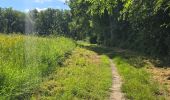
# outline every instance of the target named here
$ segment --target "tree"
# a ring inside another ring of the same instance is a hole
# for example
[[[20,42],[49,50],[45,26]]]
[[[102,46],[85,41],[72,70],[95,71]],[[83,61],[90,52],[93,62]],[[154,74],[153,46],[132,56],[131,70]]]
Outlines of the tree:
[[[70,0],[69,5],[71,9],[71,13],[73,14],[72,18],[73,28],[76,33],[76,34],[80,35],[83,33],[80,31],[84,29],[88,30],[92,30],[89,32],[93,35],[89,35],[93,40],[93,36],[97,36],[97,42],[98,44],[102,44],[106,46],[115,46],[132,49],[135,50],[149,54],[154,55],[161,56],[170,54],[170,44],[169,46],[170,42],[169,43],[170,38],[169,34],[170,30],[170,4],[169,0],[137,0],[139,1],[133,0],[80,0]],[[83,22],[88,22],[89,19],[91,23],[86,25],[85,28]],[[78,20],[84,19],[86,20],[81,21]],[[88,29],[86,29],[86,27],[91,27]],[[84,18],[88,15],[87,19]]]

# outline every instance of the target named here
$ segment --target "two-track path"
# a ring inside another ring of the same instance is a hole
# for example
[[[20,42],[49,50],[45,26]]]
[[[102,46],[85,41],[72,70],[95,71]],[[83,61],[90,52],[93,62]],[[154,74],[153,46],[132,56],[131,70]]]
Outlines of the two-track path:
[[[125,100],[124,95],[121,90],[122,82],[121,78],[119,74],[115,65],[111,59],[110,58],[110,63],[112,70],[112,77],[113,75],[112,81],[112,85],[111,89],[110,100]]]

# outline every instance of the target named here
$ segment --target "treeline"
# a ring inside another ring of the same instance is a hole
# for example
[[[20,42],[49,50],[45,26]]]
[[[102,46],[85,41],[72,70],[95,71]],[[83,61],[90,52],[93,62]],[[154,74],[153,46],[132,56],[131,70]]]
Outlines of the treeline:
[[[87,36],[90,37],[90,42],[101,44],[107,46],[114,46],[131,49],[145,53],[145,54],[161,56],[170,56],[170,0],[70,0],[69,5],[71,9],[72,17],[72,21],[70,25],[71,32],[76,32],[78,37],[81,39]]]
[[[30,11],[26,13],[14,10],[11,8],[0,8],[0,32],[3,33],[8,33],[6,34],[13,33],[18,33],[25,34],[34,33],[40,35],[60,34],[67,35],[69,34],[69,31],[68,24],[71,20],[71,14],[69,10],[65,10],[53,9],[49,8],[45,10],[41,11],[39,11],[36,9]]]

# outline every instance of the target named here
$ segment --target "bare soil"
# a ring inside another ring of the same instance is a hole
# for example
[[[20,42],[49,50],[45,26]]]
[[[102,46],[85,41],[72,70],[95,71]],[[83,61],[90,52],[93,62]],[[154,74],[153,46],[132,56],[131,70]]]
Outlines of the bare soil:
[[[149,72],[153,75],[153,78],[161,84],[166,86],[167,88],[167,92],[169,97],[170,95],[170,68],[160,68],[152,66],[152,67],[147,68]]]
[[[115,65],[111,59],[110,61],[112,69],[112,77],[113,75],[112,84],[111,91],[110,100],[125,100],[124,95],[121,90],[122,82],[122,80],[119,74],[118,75],[117,67],[116,69]]]

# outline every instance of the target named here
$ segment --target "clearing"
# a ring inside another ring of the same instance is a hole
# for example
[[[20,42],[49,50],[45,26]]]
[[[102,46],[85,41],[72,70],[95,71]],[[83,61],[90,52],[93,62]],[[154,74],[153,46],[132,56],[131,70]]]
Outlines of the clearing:
[[[110,48],[78,42],[77,44],[72,40],[67,38],[61,37],[56,38],[16,35],[0,35],[0,64],[1,62],[0,71],[0,100],[7,100],[9,99],[18,100],[22,99],[25,100],[81,100],[82,99],[87,100],[109,100],[107,99],[116,100],[122,100],[126,99],[135,100],[169,100],[168,90],[169,84],[169,68],[157,68],[147,63],[145,57],[136,53],[125,50]]]

